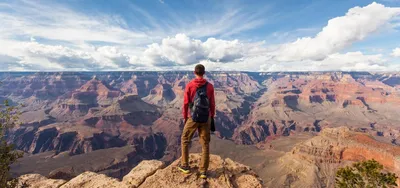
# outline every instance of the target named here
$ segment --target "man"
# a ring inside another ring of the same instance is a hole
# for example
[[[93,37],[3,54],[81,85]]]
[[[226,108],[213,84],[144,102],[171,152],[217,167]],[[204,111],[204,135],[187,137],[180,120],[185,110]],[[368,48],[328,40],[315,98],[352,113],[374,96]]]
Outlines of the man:
[[[203,77],[205,73],[205,67],[200,64],[196,65],[194,70],[195,78],[185,87],[183,110],[183,117],[185,121],[184,129],[181,138],[181,148],[182,152],[181,163],[178,169],[182,172],[186,174],[190,173],[190,168],[188,163],[189,153],[189,146],[192,138],[196,131],[198,131],[200,142],[202,146],[202,156],[200,166],[200,178],[207,179],[207,171],[209,164],[209,153],[210,131],[210,126],[214,127],[215,103],[214,92],[214,88],[212,84],[207,82]]]

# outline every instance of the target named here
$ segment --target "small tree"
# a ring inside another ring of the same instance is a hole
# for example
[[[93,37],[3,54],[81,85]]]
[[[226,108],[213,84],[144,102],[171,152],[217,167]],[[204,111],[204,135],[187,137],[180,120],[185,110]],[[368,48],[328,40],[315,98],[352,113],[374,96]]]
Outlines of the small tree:
[[[366,161],[354,163],[351,167],[349,166],[339,169],[336,174],[336,187],[343,188],[374,188],[379,187],[386,188],[397,187],[396,181],[398,177],[393,173],[387,172],[383,172],[383,165],[382,165],[373,159]]]
[[[17,159],[22,157],[23,155],[21,152],[15,151],[12,145],[7,143],[5,136],[7,129],[11,128],[17,124],[19,115],[18,109],[14,106],[9,105],[8,101],[4,101],[4,105],[0,105],[0,187],[8,188],[15,187],[17,183],[16,179],[12,179],[10,173],[10,165],[17,161]]]

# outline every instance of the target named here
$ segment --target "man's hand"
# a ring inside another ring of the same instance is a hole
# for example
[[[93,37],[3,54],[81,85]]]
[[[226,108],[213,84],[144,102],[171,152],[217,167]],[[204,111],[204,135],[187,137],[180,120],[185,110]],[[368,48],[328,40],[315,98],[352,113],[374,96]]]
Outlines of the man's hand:
[[[215,132],[215,127],[214,118],[211,118],[211,127],[210,128],[211,132]]]

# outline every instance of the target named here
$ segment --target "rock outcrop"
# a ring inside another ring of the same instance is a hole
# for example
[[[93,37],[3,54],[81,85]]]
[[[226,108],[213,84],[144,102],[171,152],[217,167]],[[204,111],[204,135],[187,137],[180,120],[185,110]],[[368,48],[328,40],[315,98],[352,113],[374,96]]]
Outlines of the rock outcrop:
[[[24,187],[39,188],[57,188],[66,183],[66,181],[65,180],[53,179],[49,179],[39,174],[27,174],[18,178],[18,183],[17,187],[24,188]]]
[[[330,128],[324,129],[320,135],[298,145],[293,149],[292,154],[298,156],[302,159],[315,163],[339,163],[343,161],[357,161],[374,159],[383,165],[386,169],[400,174],[400,147],[380,142],[374,139],[369,135],[362,133],[351,131],[346,127],[342,127],[338,128]]]
[[[228,187],[250,187],[254,188],[261,187],[261,180],[259,180],[257,176],[249,167],[236,163],[229,159],[225,159],[225,160],[218,156],[212,155],[210,157],[209,178],[205,181],[199,179],[199,173],[197,164],[199,163],[200,159],[200,155],[190,155],[190,165],[192,169],[192,174],[183,176],[180,172],[176,167],[180,161],[176,161],[166,168],[158,171],[152,176],[148,177],[141,187],[187,187],[191,187],[195,188],[200,187],[219,187],[223,188]]]
[[[350,164],[354,162],[374,159],[383,165],[386,170],[400,175],[400,147],[378,141],[367,134],[353,131],[346,127],[340,127],[338,128],[329,128],[323,129],[319,135],[296,145],[292,150],[279,159],[280,169],[276,174],[282,174],[282,178],[287,178],[285,184],[294,187],[333,187],[335,180],[335,174],[338,168]],[[277,183],[279,178],[273,182]]]
[[[148,177],[152,175],[158,170],[163,168],[164,167],[164,163],[160,161],[154,160],[149,160],[147,161],[143,161],[136,167],[127,175],[123,177],[123,182],[124,182],[129,185],[136,187],[140,186],[146,179]]]
[[[49,179],[37,174],[30,174],[24,175],[18,178],[20,188],[24,187],[31,187],[40,188],[38,187],[54,188],[58,187],[63,188],[73,188],[77,187],[84,188],[133,188],[137,187],[142,188],[146,188],[155,187],[159,188],[180,187],[190,188],[207,187],[214,187],[227,188],[231,187],[250,188],[262,188],[262,182],[254,172],[248,167],[228,159],[224,159],[215,155],[210,156],[209,176],[207,180],[200,179],[198,171],[198,163],[201,157],[199,154],[192,154],[190,157],[190,165],[192,170],[191,174],[185,175],[180,172],[177,168],[179,161],[176,161],[164,169],[164,163],[157,160],[143,161],[138,165],[127,175],[121,181],[117,179],[108,177],[102,174],[98,174],[93,172],[85,172],[74,178],[68,181],[62,180]]]

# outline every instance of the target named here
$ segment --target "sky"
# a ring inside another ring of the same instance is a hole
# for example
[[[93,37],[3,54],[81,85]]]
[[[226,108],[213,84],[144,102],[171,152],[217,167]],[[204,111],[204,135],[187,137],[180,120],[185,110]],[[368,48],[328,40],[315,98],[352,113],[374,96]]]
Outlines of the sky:
[[[264,72],[287,71],[400,71],[400,0],[379,0],[375,1],[361,0],[273,0],[266,1],[252,0],[94,0],[37,1],[0,0],[0,71],[143,71],[192,70],[195,64],[201,63],[206,66],[206,70],[219,71],[260,71]]]

